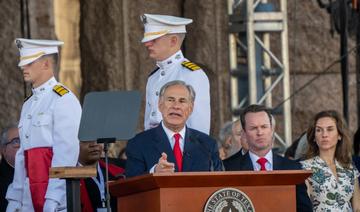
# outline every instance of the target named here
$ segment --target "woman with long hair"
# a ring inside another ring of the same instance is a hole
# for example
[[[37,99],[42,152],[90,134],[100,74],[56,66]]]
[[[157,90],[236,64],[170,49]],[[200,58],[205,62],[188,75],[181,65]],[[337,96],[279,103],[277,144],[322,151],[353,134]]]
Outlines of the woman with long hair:
[[[329,110],[320,112],[316,114],[307,132],[308,148],[306,155],[307,160],[301,162],[304,169],[312,170],[313,174],[306,181],[310,198],[313,204],[314,211],[360,211],[360,196],[358,178],[359,174],[358,170],[352,166],[352,158],[351,143],[346,125],[340,115],[335,110]]]

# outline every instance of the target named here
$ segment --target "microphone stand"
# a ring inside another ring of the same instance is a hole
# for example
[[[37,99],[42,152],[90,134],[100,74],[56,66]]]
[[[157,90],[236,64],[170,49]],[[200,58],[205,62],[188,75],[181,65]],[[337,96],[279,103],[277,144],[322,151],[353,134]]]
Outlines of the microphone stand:
[[[108,166],[108,152],[109,144],[112,143],[113,143],[117,140],[114,138],[99,138],[101,139],[97,139],[98,144],[99,143],[103,143],[104,145],[103,152],[104,150],[105,158],[105,183],[105,187],[106,193],[105,198],[106,202],[107,212],[111,212],[110,203],[110,197],[108,181],[109,181]]]

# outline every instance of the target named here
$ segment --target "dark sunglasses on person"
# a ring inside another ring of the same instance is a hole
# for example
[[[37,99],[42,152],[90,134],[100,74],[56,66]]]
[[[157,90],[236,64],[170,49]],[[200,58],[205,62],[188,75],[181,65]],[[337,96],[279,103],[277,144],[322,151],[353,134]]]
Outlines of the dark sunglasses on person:
[[[20,138],[18,137],[13,138],[11,141],[10,141],[4,144],[6,145],[10,144],[13,145],[17,145],[15,144],[19,145],[20,143]]]

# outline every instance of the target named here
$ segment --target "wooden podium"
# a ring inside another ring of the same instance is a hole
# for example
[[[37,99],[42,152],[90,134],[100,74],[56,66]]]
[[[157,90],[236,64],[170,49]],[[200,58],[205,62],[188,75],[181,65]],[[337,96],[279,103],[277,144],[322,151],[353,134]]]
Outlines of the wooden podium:
[[[160,211],[175,212],[191,211],[198,212],[204,211],[204,206],[211,195],[219,189],[228,188],[234,188],[238,189],[247,195],[253,204],[256,212],[269,211],[296,211],[296,206],[295,185],[302,183],[311,175],[311,171],[295,170],[289,171],[271,171],[265,172],[243,171],[209,172],[188,172],[168,174],[150,174],[117,181],[110,183],[110,191],[112,195],[118,197],[118,211],[125,212],[131,211],[154,212]]]

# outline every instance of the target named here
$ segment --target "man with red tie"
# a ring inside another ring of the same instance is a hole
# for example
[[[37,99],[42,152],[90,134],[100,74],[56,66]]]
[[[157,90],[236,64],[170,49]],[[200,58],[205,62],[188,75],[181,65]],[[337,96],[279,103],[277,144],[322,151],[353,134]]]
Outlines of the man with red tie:
[[[251,105],[245,108],[240,118],[243,129],[243,134],[246,138],[250,150],[243,156],[234,157],[230,160],[224,161],[225,171],[243,171],[248,170],[261,171],[284,170],[300,170],[301,166],[299,163],[280,156],[272,152],[274,128],[273,127],[273,120],[270,111],[265,107],[261,105]],[[306,192],[306,187],[304,183],[300,185],[297,185],[296,192],[297,211],[312,211],[312,206],[309,198]]]
[[[186,121],[193,111],[195,96],[194,88],[182,81],[177,80],[166,83],[160,90],[159,109],[163,118],[162,122],[155,128],[147,130],[137,135],[129,141],[126,150],[127,160],[125,174],[127,177],[131,177],[149,173],[168,173],[184,171],[218,171],[222,170],[222,163],[219,157],[217,145],[215,140],[206,134],[196,130],[186,127]]]

